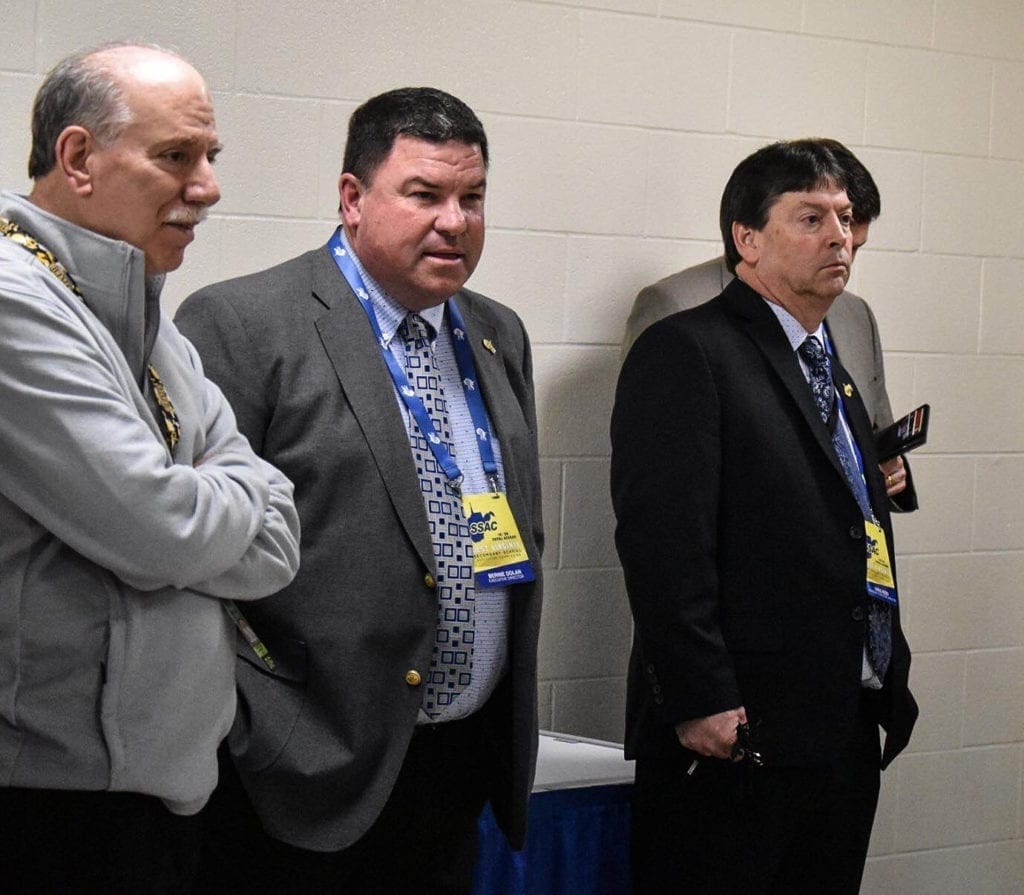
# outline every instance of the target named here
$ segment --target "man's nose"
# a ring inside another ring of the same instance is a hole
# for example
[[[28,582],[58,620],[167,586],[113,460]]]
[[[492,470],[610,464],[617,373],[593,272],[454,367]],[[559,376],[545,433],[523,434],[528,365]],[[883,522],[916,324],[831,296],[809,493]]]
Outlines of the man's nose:
[[[852,245],[852,237],[850,225],[843,220],[838,214],[829,214],[827,221],[827,235],[830,245],[838,246],[846,243],[849,249]]]
[[[435,225],[437,230],[446,234],[458,235],[466,231],[466,215],[457,197],[443,203],[439,211]]]
[[[186,185],[184,198],[187,203],[211,206],[220,201],[221,195],[212,163],[204,158],[198,165],[193,176]]]

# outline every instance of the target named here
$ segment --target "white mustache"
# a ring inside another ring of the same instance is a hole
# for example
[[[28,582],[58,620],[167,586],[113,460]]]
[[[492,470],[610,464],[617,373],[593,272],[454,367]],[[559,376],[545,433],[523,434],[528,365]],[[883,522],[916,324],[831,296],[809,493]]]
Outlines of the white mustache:
[[[208,210],[205,206],[199,207],[183,207],[172,210],[165,219],[165,223],[169,224],[193,226],[202,222],[207,218]]]

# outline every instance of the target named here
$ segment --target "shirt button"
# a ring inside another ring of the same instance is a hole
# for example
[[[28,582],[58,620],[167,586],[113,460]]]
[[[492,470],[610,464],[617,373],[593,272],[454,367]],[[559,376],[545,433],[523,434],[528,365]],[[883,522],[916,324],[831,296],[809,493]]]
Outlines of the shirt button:
[[[853,539],[860,539],[863,535],[863,527],[853,526],[849,529],[849,536]]]
[[[865,612],[863,607],[858,605],[852,610],[851,615],[852,619],[859,622],[863,620],[865,616]]]
[[[424,574],[424,582],[425,586],[432,589],[435,588],[436,584],[435,578],[429,573]]]
[[[419,672],[414,669],[408,670],[405,675],[405,681],[409,686],[414,687],[419,686],[421,682],[421,676]]]

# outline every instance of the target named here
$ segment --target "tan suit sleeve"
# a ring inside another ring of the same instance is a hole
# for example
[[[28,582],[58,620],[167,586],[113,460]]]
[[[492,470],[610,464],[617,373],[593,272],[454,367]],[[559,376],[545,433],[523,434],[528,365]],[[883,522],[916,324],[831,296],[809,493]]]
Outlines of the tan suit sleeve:
[[[642,289],[637,296],[627,321],[621,356],[623,360],[635,341],[650,325],[674,313],[697,306],[717,296],[733,277],[725,267],[723,258],[716,258],[671,275]]]

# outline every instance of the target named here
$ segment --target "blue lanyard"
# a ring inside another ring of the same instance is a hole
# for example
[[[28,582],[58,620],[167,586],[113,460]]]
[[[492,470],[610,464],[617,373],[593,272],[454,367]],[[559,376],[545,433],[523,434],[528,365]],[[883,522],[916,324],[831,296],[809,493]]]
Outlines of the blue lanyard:
[[[835,389],[838,411],[842,419],[842,424],[844,428],[844,438],[848,434],[848,440],[852,448],[853,455],[858,467],[858,472],[867,490],[866,476],[864,472],[864,465],[860,449],[850,427],[846,416],[842,393],[833,383]],[[826,326],[823,330],[826,352],[833,363],[835,358],[831,341]],[[867,491],[868,497],[868,504],[871,505],[869,489]],[[872,518],[875,515],[872,506]],[[831,365],[833,372],[835,367]],[[878,522],[875,518],[871,520]]]
[[[463,475],[455,459],[435,430],[433,423],[421,399],[410,386],[406,372],[385,343],[369,294],[362,277],[349,251],[342,242],[340,225],[328,242],[328,248],[341,273],[358,299],[368,319],[395,387],[420,430],[425,436],[430,450],[443,470],[451,486],[458,490],[461,486]],[[466,326],[456,303],[450,299],[446,303],[451,320],[454,351],[467,405],[474,427],[479,453],[485,476],[492,491],[499,491],[498,469],[492,445],[487,415],[479,388],[471,350],[468,343]]]

